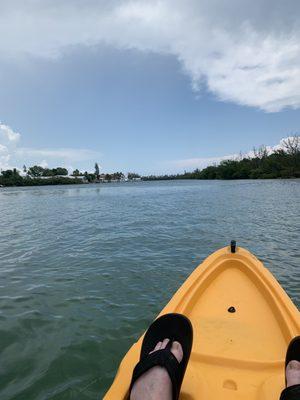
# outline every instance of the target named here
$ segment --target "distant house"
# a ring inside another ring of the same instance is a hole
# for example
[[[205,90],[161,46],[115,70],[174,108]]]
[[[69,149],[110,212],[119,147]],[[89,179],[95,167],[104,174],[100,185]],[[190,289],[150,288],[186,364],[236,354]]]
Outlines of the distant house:
[[[46,179],[61,178],[76,179],[84,181],[86,180],[86,177],[85,176],[81,176],[65,175],[54,175],[52,176],[41,176],[37,178],[42,179]]]
[[[78,179],[83,181],[87,180],[85,176],[84,175],[76,176],[68,175],[70,176],[64,176],[71,179]],[[59,177],[64,177],[62,176],[56,176]]]
[[[99,175],[97,181],[96,179],[96,184],[97,182],[100,183],[117,182],[120,182],[125,180],[125,178],[123,174],[122,173],[118,173],[106,174],[103,173]]]
[[[128,181],[140,181],[142,180],[140,175],[136,173],[132,172],[128,172],[127,177]]]
[[[140,181],[143,179],[140,177],[133,177],[135,178],[131,178],[130,181]]]

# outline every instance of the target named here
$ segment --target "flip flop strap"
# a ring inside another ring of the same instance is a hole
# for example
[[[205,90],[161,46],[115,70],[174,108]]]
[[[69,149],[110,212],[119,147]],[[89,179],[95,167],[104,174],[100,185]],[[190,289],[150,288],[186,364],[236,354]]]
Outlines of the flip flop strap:
[[[181,382],[181,377],[180,370],[179,366],[180,364],[176,358],[167,347],[166,349],[159,350],[149,354],[138,363],[134,369],[129,391],[130,393],[133,386],[137,379],[146,372],[150,369],[156,366],[160,366],[166,369],[168,373],[171,380],[172,386],[172,396],[173,400],[177,400],[179,396],[179,389]]]
[[[280,399],[281,400],[299,400],[300,398],[300,384],[298,384],[296,385],[290,386],[284,389],[281,394]]]

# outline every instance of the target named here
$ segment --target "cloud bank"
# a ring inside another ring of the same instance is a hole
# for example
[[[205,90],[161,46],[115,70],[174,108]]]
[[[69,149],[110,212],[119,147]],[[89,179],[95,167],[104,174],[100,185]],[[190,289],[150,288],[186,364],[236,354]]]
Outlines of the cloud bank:
[[[6,141],[14,143],[18,142],[21,136],[18,132],[14,132],[10,127],[4,124],[0,123],[0,131],[2,134],[2,136]]]
[[[79,0],[54,2],[50,0],[2,0],[0,19],[0,57],[18,58],[28,55],[36,57],[59,57],[72,46],[95,46],[103,44],[125,49],[134,49],[172,55],[178,59],[183,69],[190,77],[194,90],[199,91],[204,87],[221,100],[258,108],[268,112],[276,112],[288,107],[296,109],[300,107],[300,2],[296,0],[242,0],[232,0],[226,2],[222,0],[132,0]]]
[[[16,149],[17,143],[19,142],[21,135],[18,133],[13,131],[9,126],[4,124],[0,122],[0,169],[5,169],[9,168],[12,154]]]
[[[7,125],[0,123],[0,170],[10,169],[15,167],[22,168],[23,164],[32,165],[36,164],[45,167],[49,165],[58,166],[63,166],[72,169],[72,165],[85,161],[89,161],[92,165],[95,160],[102,155],[98,152],[89,149],[73,148],[62,148],[52,149],[44,148],[40,149],[34,148],[27,148],[20,146],[21,134],[16,132],[10,127]]]

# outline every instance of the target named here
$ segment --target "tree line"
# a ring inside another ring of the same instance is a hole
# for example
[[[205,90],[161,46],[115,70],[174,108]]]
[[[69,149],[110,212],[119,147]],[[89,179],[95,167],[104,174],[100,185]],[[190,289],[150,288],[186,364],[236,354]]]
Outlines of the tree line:
[[[56,176],[52,175],[33,175],[27,174],[24,176],[20,175],[20,171],[15,168],[10,170],[1,171],[0,178],[0,186],[28,186],[47,185],[70,184],[83,183],[78,179],[73,179],[67,176],[61,176],[62,174]],[[45,179],[46,176],[49,179]],[[37,166],[31,167],[33,168]]]
[[[230,159],[222,161],[217,165],[209,166],[201,170],[197,169],[191,172],[185,172],[181,174],[154,176],[156,175],[145,176],[141,178],[139,174],[131,172],[127,174],[128,180],[140,179],[147,180],[199,179],[264,179],[287,178],[300,178],[300,139],[297,134],[283,141],[281,147],[271,152],[264,146],[254,149],[251,156],[241,156],[236,159]],[[95,163],[94,172],[90,173],[86,171],[83,173],[76,169],[68,177],[68,170],[62,167],[58,167],[51,169],[36,165],[28,168],[23,166],[23,176],[17,168],[1,171],[0,176],[0,185],[5,186],[22,186],[83,183],[85,181],[90,183],[103,181],[107,182],[124,180],[125,176],[122,172],[117,172],[110,174],[100,174],[99,164]]]
[[[28,186],[45,185],[68,184],[78,184],[87,182],[91,183],[102,182],[120,181],[125,179],[125,175],[121,172],[115,172],[111,174],[100,174],[100,169],[98,163],[95,163],[94,172],[81,172],[76,168],[69,177],[68,171],[65,167],[47,168],[37,165],[27,168],[24,164],[22,176],[19,170],[15,168],[1,171],[0,176],[0,186]],[[140,177],[138,174],[129,172],[127,176],[129,180]]]
[[[184,179],[221,179],[225,180],[234,179],[265,179],[288,178],[300,178],[300,139],[298,134],[287,139],[282,142],[282,147],[271,152],[264,146],[257,149],[254,148],[252,156],[241,156],[237,159],[230,159],[222,161],[217,165],[209,166],[201,170],[197,168],[193,171],[175,175],[149,176],[142,178],[145,180],[161,180]]]
[[[87,181],[91,183],[99,181],[107,181],[105,182],[118,181],[125,180],[125,174],[122,172],[115,172],[110,174],[108,173],[104,173],[100,174],[100,169],[98,163],[95,163],[94,172],[95,173],[90,173],[86,171],[83,173],[76,169],[73,171],[72,176],[77,177],[85,177]],[[127,173],[127,178],[128,180],[132,180],[138,178],[140,178],[140,175],[136,173],[130,172]]]

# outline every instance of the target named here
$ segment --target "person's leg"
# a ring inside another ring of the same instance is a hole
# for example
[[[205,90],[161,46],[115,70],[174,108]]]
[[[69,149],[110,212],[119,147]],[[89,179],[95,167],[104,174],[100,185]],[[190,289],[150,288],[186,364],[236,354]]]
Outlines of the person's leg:
[[[160,366],[156,366],[145,372],[134,384],[130,396],[130,400],[172,400],[172,386],[170,378],[166,369]],[[173,342],[170,350],[180,363],[183,356],[183,351],[179,342]],[[163,342],[158,342],[157,344],[151,353],[165,348],[170,340],[168,339],[164,339]]]
[[[291,360],[287,365],[285,373],[286,373],[286,377],[287,387],[283,391],[281,394],[280,400],[299,400],[300,398],[300,362],[295,360]]]

